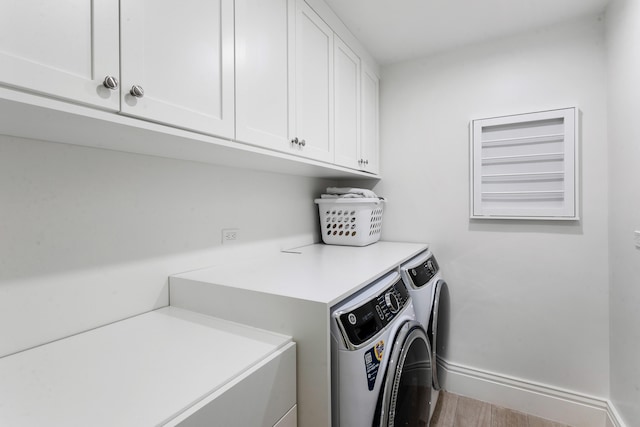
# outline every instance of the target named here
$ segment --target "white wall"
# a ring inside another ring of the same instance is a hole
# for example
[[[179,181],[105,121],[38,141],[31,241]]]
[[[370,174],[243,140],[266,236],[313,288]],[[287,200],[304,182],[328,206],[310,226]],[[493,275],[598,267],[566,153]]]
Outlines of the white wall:
[[[317,208],[312,200],[330,183],[324,180],[232,169],[204,164],[0,136],[0,338],[0,356],[156,308],[168,304],[167,275],[219,263],[234,248],[220,245],[222,228],[240,228],[241,241],[267,246],[306,244],[318,239]]]
[[[608,57],[610,176],[609,186],[610,210],[609,231],[610,235],[611,291],[610,309],[611,317],[611,400],[629,426],[637,425],[640,418],[640,249],[634,247],[633,230],[640,230],[640,130],[638,116],[640,110],[640,52],[638,48],[640,41],[640,2],[633,0],[614,0],[607,10],[607,47]]]
[[[447,360],[453,364],[602,398],[608,396],[609,373],[608,338],[607,172],[605,62],[603,24],[599,18],[593,17],[530,33],[383,68],[381,94],[382,181],[374,190],[389,199],[383,230],[384,240],[429,241],[449,284],[452,316]],[[471,119],[557,108],[575,106],[581,110],[581,222],[469,220],[469,123]]]

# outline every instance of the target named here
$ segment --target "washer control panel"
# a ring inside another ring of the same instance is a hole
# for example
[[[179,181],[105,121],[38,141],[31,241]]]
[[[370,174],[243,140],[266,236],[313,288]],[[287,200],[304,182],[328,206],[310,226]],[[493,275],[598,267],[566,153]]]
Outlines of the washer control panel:
[[[351,346],[355,347],[367,341],[388,325],[402,310],[410,301],[410,296],[405,284],[400,277],[398,280],[371,299],[359,306],[348,311],[342,313],[338,316],[338,320],[340,327],[345,339]]]
[[[418,264],[414,266],[404,267],[406,270],[411,280],[414,287],[419,288],[429,283],[438,272],[439,268],[438,264],[434,256],[430,255],[425,261]]]

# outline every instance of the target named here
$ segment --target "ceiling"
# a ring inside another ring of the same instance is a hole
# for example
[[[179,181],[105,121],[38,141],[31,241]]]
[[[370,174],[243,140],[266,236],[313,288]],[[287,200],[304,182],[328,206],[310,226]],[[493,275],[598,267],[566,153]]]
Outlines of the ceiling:
[[[588,15],[594,15],[603,12],[609,0],[325,0],[334,11],[381,65],[385,65],[426,56],[438,52],[481,41],[493,39],[531,30]]]

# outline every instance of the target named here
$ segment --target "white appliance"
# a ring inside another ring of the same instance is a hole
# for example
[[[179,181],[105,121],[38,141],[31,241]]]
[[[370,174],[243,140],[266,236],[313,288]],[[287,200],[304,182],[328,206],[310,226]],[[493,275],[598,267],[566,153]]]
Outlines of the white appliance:
[[[401,265],[400,270],[403,279],[407,285],[409,292],[412,297],[417,320],[421,323],[427,332],[432,353],[431,358],[433,388],[432,395],[432,409],[437,401],[438,392],[442,387],[438,378],[437,367],[437,355],[443,348],[443,327],[442,323],[446,320],[447,314],[446,304],[447,298],[447,285],[441,275],[439,266],[433,254],[428,249]],[[439,329],[441,333],[439,341]]]
[[[406,425],[428,425],[430,415],[431,371],[431,352],[425,329],[416,319],[411,297],[399,273],[394,270],[331,309],[332,387],[332,427],[360,427]]]

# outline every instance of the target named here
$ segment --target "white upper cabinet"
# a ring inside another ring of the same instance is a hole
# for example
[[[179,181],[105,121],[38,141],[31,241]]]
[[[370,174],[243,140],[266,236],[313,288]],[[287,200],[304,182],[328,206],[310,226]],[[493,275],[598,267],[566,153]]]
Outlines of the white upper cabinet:
[[[47,0],[5,0],[0,15],[0,84],[116,111],[119,107],[119,92],[109,90],[102,84],[106,76],[119,77],[118,0],[60,2]]]
[[[339,37],[335,36],[334,41],[334,143],[335,153],[334,162],[339,165],[356,169],[360,167],[359,147],[360,143],[360,84],[361,80],[360,59]]]
[[[368,68],[362,68],[360,58],[326,23],[304,0],[235,0],[236,139],[241,142],[281,151],[354,169],[378,173],[378,77]]]
[[[379,78],[367,65],[363,63],[362,70],[362,94],[361,98],[362,102],[361,111],[361,138],[359,160],[359,169],[376,174],[380,173],[379,172]]]
[[[234,133],[234,67],[233,0],[121,0],[121,111],[125,114],[214,135],[233,138]]]
[[[45,0],[3,0],[0,16],[0,117],[4,118],[3,132],[10,135],[189,159],[217,158],[214,146],[231,152],[229,158],[247,159],[255,155],[294,162],[293,171],[303,164],[339,175],[378,173],[378,77],[364,63],[370,59],[337,16],[320,0],[224,0],[75,0],[60,2]],[[175,150],[154,140],[139,139],[134,128],[157,132],[178,145],[177,137],[189,141]],[[114,130],[93,138],[86,138],[97,126],[93,119]],[[61,113],[70,120],[62,130],[59,125]],[[55,110],[56,114],[43,114],[42,109]],[[211,145],[200,144],[206,136]],[[238,146],[235,141],[254,146]]]
[[[292,26],[295,21],[295,0],[235,0],[236,82],[236,140],[243,142],[284,151],[291,151],[293,111],[290,107],[293,103],[293,62],[291,58],[293,42],[295,32]]]
[[[333,31],[307,4],[304,0],[297,0],[296,6],[295,39],[295,119],[294,144],[305,156],[315,159],[329,162],[333,161],[333,53]]]

